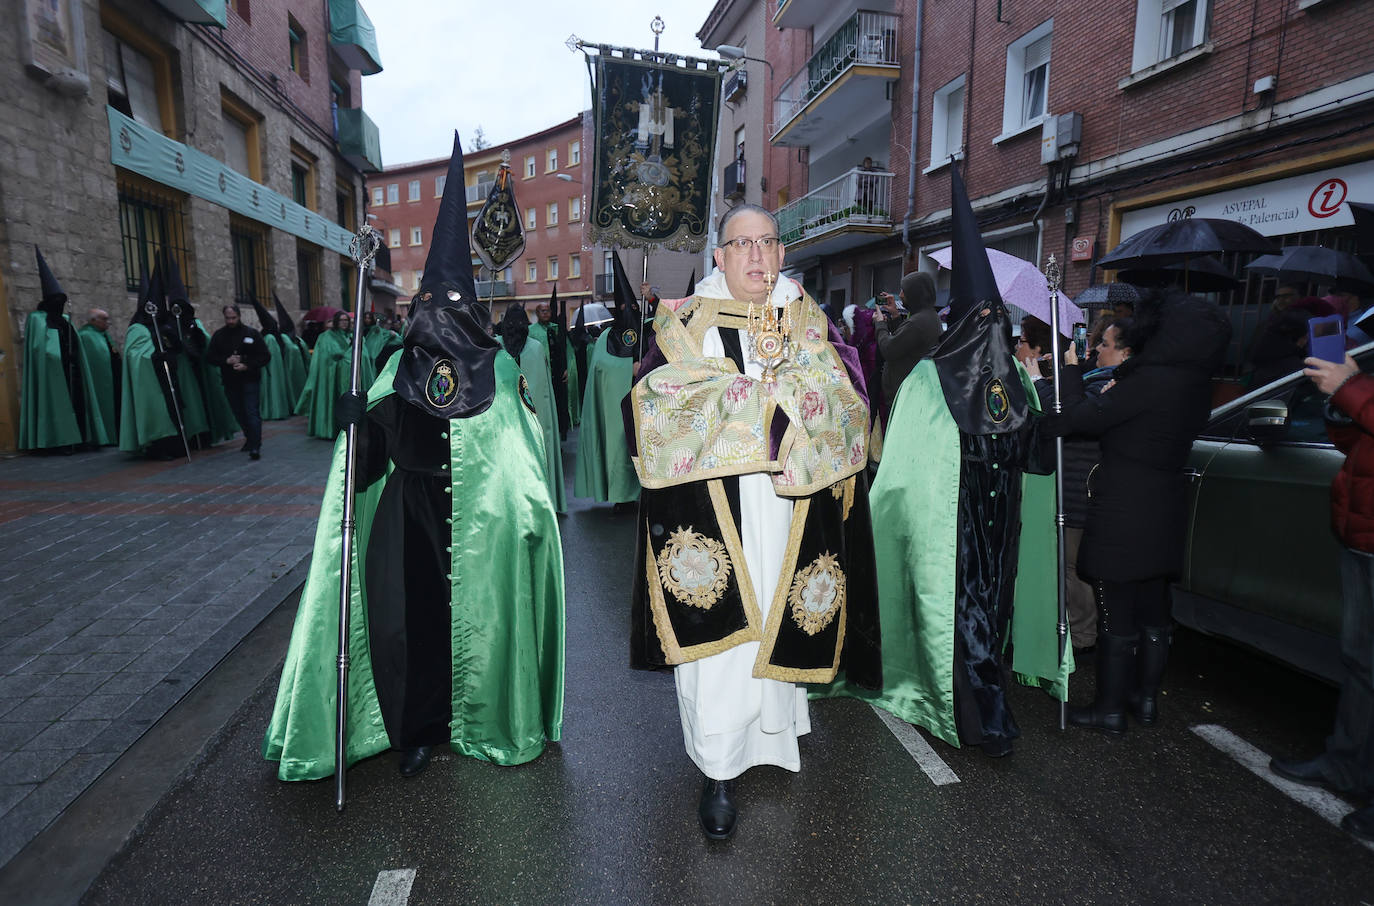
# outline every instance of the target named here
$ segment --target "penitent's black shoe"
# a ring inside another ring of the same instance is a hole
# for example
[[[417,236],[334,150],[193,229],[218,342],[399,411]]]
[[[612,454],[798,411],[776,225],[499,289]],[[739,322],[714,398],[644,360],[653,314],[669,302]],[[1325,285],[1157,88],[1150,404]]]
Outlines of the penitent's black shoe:
[[[703,830],[707,837],[713,840],[725,840],[731,836],[736,825],[738,812],[733,797],[733,781],[721,781],[705,778],[699,806],[699,817]]]
[[[399,768],[402,777],[412,777],[419,774],[427,767],[432,755],[432,746],[421,746],[414,748],[403,750]]]
[[[1324,770],[1327,760],[1324,753],[1313,758],[1305,760],[1289,760],[1274,758],[1269,763],[1270,770],[1283,779],[1306,786],[1321,788],[1338,793],[1344,792],[1331,783]]]
[[[1349,833],[1362,840],[1374,842],[1374,804],[1346,815],[1341,822],[1341,827]]]
[[[261,459],[261,455],[260,450],[250,450],[249,453],[250,459],[256,461]]]
[[[982,752],[985,756],[992,758],[1003,758],[1013,753],[1013,743],[1011,739],[1006,737],[986,737],[979,745]]]

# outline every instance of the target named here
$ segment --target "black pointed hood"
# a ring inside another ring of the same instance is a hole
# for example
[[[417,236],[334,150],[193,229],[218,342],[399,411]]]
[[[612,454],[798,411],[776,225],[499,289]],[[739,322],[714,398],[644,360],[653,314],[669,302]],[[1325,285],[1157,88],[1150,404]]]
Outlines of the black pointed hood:
[[[261,328],[261,332],[265,335],[278,334],[280,331],[277,322],[262,304],[261,304],[254,295],[250,300],[259,320]]]
[[[164,306],[173,313],[183,332],[188,332],[195,324],[195,310],[189,299],[189,294],[184,282],[175,256],[169,253],[165,255],[164,284],[166,296]]]
[[[61,314],[62,308],[66,303],[68,298],[65,292],[47,264],[39,248],[35,245],[35,253],[41,288],[41,303],[39,308],[47,312]]]
[[[614,288],[614,319],[608,330],[607,351],[618,357],[638,357],[640,350],[640,339],[644,324],[640,306],[617,252],[613,252]]]
[[[487,332],[491,311],[477,298],[467,224],[462,148],[455,131],[453,151],[421,285],[412,302],[408,328],[393,387],[401,398],[436,416],[446,418],[461,418],[481,413],[489,407],[495,394],[494,361],[501,344]]]
[[[552,332],[549,355],[551,365],[555,378],[565,372],[567,368],[567,343],[568,329],[566,305],[558,296],[556,284],[552,292],[549,304],[552,317],[552,323],[556,326],[556,330]],[[559,380],[555,380],[556,387]]]
[[[273,292],[273,296],[274,306],[276,310],[276,319],[280,333],[289,337],[296,337],[295,325],[286,309],[275,292]]]
[[[144,269],[141,274],[139,296],[131,324],[141,324],[151,330],[155,321],[163,316],[163,297],[161,263],[156,263],[151,276]],[[150,303],[156,312],[148,312]]]
[[[513,301],[506,309],[498,328],[502,343],[507,352],[518,360],[528,339],[530,330],[530,323],[522,304]]]
[[[696,279],[695,268],[693,268],[689,277],[686,294],[684,298],[689,298],[695,294],[695,289]]]
[[[947,407],[960,430],[968,434],[983,435],[1013,432],[1025,425],[1029,415],[1029,403],[1015,363],[1009,315],[1000,296],[958,167],[952,167],[952,234],[950,312],[950,329],[943,334],[933,353]]]
[[[569,332],[569,336],[572,341],[580,347],[584,347],[590,343],[590,337],[587,329],[585,325],[585,316],[586,300],[580,305],[572,327]]]

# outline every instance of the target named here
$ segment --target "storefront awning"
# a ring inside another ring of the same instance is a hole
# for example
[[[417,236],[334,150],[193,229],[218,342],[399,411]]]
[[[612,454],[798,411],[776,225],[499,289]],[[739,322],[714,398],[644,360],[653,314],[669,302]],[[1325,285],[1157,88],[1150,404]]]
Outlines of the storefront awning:
[[[361,171],[374,173],[382,170],[379,129],[361,108],[338,108],[337,113],[337,141],[340,153],[356,168]]]
[[[227,0],[156,0],[160,5],[183,22],[206,25],[215,25],[222,28],[226,27]]]
[[[356,69],[364,75],[376,74],[382,70],[377,46],[375,29],[360,3],[355,0],[329,0],[330,24],[330,42],[335,51],[351,69]]]
[[[347,256],[352,233],[335,223],[233,170],[220,161],[202,152],[166,137],[159,132],[141,125],[113,108],[107,107],[111,147],[111,163],[167,186],[222,206],[241,215],[283,231]]]

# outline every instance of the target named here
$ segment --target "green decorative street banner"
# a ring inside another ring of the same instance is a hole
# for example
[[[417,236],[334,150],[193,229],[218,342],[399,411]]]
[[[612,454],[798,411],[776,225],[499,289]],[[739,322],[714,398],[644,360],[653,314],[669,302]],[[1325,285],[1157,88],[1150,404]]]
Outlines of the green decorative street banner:
[[[658,248],[694,252],[704,249],[709,229],[709,208],[720,93],[720,74],[717,68],[701,70],[665,62],[617,57],[604,52],[597,55],[593,90],[595,145],[591,213],[588,223],[589,244],[619,248]]]
[[[112,163],[162,184],[222,206],[251,219],[279,229],[346,256],[353,233],[317,213],[257,183],[209,155],[168,138],[158,131],[142,125],[108,106]]]

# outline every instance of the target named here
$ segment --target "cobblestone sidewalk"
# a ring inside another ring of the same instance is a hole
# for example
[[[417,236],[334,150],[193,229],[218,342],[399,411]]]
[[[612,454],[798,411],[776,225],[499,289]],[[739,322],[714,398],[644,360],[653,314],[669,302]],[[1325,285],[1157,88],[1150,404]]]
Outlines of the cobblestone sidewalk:
[[[165,464],[134,459],[111,448],[69,456],[22,456],[0,461],[0,866],[11,859],[172,706],[305,577],[332,445],[304,435],[303,418],[264,424],[263,460],[254,462],[238,451],[238,440]]]

